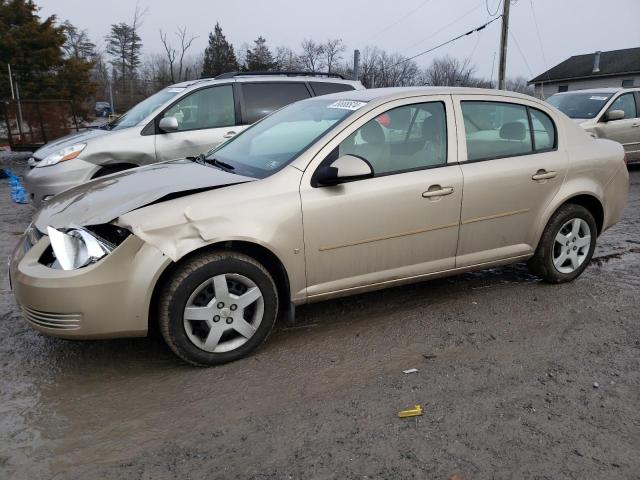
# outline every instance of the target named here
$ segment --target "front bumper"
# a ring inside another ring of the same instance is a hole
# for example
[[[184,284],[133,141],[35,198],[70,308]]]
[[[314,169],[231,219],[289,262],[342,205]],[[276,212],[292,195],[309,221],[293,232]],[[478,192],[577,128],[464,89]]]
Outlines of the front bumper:
[[[153,289],[159,276],[171,261],[157,249],[131,234],[127,239],[110,254],[98,262],[78,270],[68,271],[53,269],[42,264],[38,261],[49,247],[49,240],[46,235],[28,250],[24,245],[24,238],[20,241],[11,258],[10,271],[10,281],[18,305],[26,321],[35,329],[48,335],[72,339],[86,339],[143,336],[147,334],[149,310]]]
[[[90,180],[100,167],[92,163],[77,158],[72,160],[62,162],[58,164],[46,167],[35,167],[30,169],[24,177],[24,184],[26,189],[30,194],[34,206],[39,207],[44,199],[62,192],[70,188]]]

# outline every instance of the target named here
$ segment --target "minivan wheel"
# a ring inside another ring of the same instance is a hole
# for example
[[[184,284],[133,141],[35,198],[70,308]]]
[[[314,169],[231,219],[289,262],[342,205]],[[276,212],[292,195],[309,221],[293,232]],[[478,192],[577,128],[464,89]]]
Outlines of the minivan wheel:
[[[584,207],[574,204],[566,204],[557,210],[549,221],[544,231],[535,254],[528,262],[530,271],[550,283],[561,283],[570,281],[576,278],[584,271],[592,257],[596,245],[597,229],[596,224],[592,214]]]
[[[276,286],[271,276],[263,266],[252,258],[236,252],[217,252],[198,255],[179,265],[164,285],[159,296],[158,315],[159,328],[166,343],[179,357],[192,364],[202,366],[216,365],[232,361],[247,355],[263,343],[272,331],[277,316],[278,298]]]

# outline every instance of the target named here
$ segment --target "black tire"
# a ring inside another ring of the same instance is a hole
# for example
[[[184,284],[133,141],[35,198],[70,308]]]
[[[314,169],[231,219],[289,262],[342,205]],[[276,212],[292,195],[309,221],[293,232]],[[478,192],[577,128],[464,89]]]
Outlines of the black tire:
[[[597,229],[596,223],[592,214],[585,208],[576,204],[565,204],[558,209],[552,216],[546,226],[534,255],[528,262],[528,266],[531,273],[541,278],[548,283],[562,283],[571,281],[578,277],[587,267],[592,257],[596,245]],[[590,230],[590,243],[588,251],[584,260],[576,269],[569,273],[563,273],[558,270],[554,264],[554,246],[556,236],[564,225],[572,219],[582,219],[587,223]]]
[[[159,329],[166,343],[175,354],[187,362],[197,366],[213,366],[233,361],[242,358],[256,349],[267,339],[274,327],[278,312],[278,298],[277,289],[272,277],[264,267],[251,257],[235,252],[219,251],[199,254],[178,265],[164,284],[159,295],[157,308]],[[192,293],[205,282],[220,274],[241,275],[251,280],[261,291],[263,302],[263,312],[262,319],[254,333],[245,343],[233,350],[222,352],[209,352],[202,349],[191,341],[185,330],[183,317],[185,308]]]
[[[114,165],[112,166],[106,166],[100,169],[92,178],[93,179],[99,178],[108,175],[131,169],[136,167],[135,166],[123,165]]]

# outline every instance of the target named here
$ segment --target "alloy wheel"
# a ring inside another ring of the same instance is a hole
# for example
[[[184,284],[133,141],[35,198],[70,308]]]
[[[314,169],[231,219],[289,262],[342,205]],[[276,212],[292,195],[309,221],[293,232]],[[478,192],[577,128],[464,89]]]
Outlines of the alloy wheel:
[[[569,274],[575,271],[583,264],[589,253],[591,242],[591,233],[589,225],[583,218],[573,218],[563,224],[556,236],[554,241],[553,252],[553,264],[557,271],[564,274]]]
[[[263,295],[256,283],[244,275],[232,273],[218,275],[200,284],[193,292],[187,301],[183,316],[184,329],[190,341],[200,349],[212,353],[229,352],[242,346],[255,334],[264,316],[264,302]]]

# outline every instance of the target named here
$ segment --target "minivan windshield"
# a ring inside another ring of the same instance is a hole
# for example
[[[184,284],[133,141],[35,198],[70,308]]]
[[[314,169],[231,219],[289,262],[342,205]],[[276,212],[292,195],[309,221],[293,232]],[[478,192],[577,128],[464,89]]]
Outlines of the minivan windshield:
[[[363,106],[365,102],[342,100],[311,99],[292,104],[266,117],[231,140],[208,153],[206,159],[210,161],[216,160],[232,167],[235,173],[256,178],[265,178],[285,167],[319,138],[335,125]]]
[[[548,98],[547,102],[554,106],[571,118],[580,119],[590,119],[595,117],[601,110],[606,103],[611,97],[613,93],[594,93],[576,92],[574,93],[569,93],[555,94]]]
[[[147,98],[133,107],[121,116],[109,124],[109,130],[117,130],[131,127],[136,125],[160,107],[179,93],[183,92],[185,88],[178,88],[175,87],[162,90]]]

